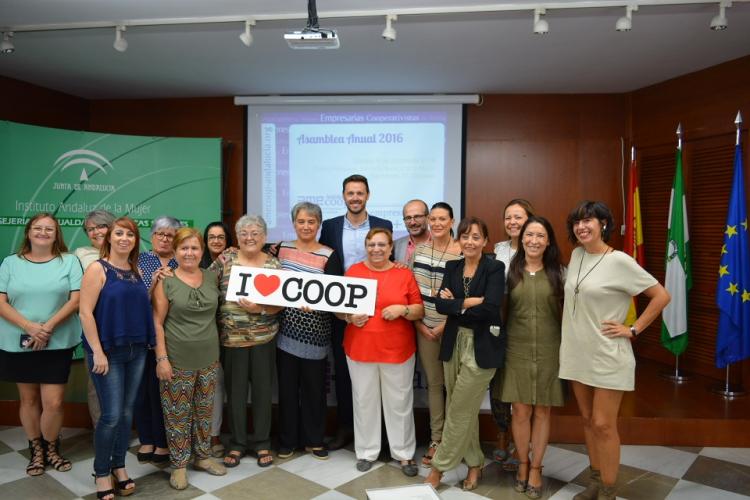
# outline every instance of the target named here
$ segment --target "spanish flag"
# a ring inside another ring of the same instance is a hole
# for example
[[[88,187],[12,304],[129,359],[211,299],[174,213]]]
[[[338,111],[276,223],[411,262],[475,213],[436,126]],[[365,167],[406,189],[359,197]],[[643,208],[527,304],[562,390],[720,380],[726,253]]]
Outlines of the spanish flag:
[[[629,171],[629,175],[628,190],[626,204],[626,214],[624,244],[624,252],[631,256],[637,261],[640,266],[645,267],[645,255],[643,245],[643,237],[639,195],[637,164],[635,154],[634,146],[631,150],[631,163]],[[637,317],[635,298],[633,298],[631,304],[625,323],[631,326],[635,321]]]

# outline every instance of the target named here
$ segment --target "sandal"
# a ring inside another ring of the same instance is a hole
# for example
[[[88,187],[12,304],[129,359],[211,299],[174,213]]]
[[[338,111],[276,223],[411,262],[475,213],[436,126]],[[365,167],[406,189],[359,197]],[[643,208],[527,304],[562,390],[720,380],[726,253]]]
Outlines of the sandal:
[[[507,461],[510,455],[507,449],[495,448],[492,453],[493,461],[499,464],[502,464]]]
[[[262,468],[268,467],[273,465],[273,457],[272,453],[268,450],[262,450],[257,452],[257,465]]]
[[[440,443],[439,441],[431,441],[428,448],[422,458],[421,465],[426,468],[430,467],[431,462],[438,447]]]
[[[42,475],[45,471],[45,458],[43,445],[41,437],[28,441],[29,444],[30,458],[29,462],[26,468],[26,473],[31,477]]]
[[[518,473],[521,473],[521,466],[527,466],[526,473],[526,478],[524,479],[519,478],[518,474],[515,477],[514,490],[520,493],[524,493],[526,491],[528,484],[528,478],[529,472],[528,468],[529,462],[527,461],[520,461],[518,468]]]
[[[115,500],[115,489],[111,488],[103,491],[96,491],[96,496],[97,500]],[[96,484],[96,479],[98,479],[96,475],[92,473],[92,478],[93,476]],[[101,476],[105,478],[110,476]]]
[[[529,499],[535,500],[541,498],[543,489],[543,482],[538,486],[533,486],[527,482],[527,485],[525,490],[525,494]],[[541,471],[543,468],[543,466],[535,467],[530,465],[530,470],[540,470],[540,478],[541,476]]]
[[[136,454],[138,462],[142,464],[150,463],[152,461],[154,454],[154,449],[148,452],[143,452],[139,450]],[[144,444],[140,447],[143,448]]]
[[[479,480],[481,480],[482,474],[482,466],[476,467],[468,467],[468,473],[466,478],[462,484],[462,489],[465,491],[471,491],[476,489],[478,485]],[[473,471],[476,471],[476,474],[474,478],[470,477]]]
[[[60,440],[59,438],[54,441],[47,441],[42,439],[45,450],[45,461],[56,470],[60,472],[68,472],[72,467],[72,463],[60,455],[59,450],[60,444]]]
[[[436,490],[438,489],[444,473],[433,468],[431,472],[428,475],[423,482],[423,484],[428,484],[432,486]],[[437,482],[431,479],[434,473],[437,473]]]
[[[315,458],[321,460],[326,460],[330,457],[328,451],[325,447],[319,446],[315,447],[305,447],[305,451],[309,452]],[[286,457],[282,457],[279,451],[279,457],[284,458]]]
[[[129,496],[135,493],[135,483],[133,479],[129,477],[122,481],[118,479],[114,471],[116,470],[125,469],[124,465],[123,467],[112,468],[112,478],[115,491],[117,495],[122,496]]]
[[[400,462],[401,469],[403,474],[408,477],[415,477],[418,473],[418,469],[415,460],[405,460]]]
[[[229,468],[233,468],[239,465],[244,454],[238,450],[232,450],[225,455],[223,460],[225,467]]]
[[[501,467],[504,471],[509,472],[515,472],[518,470],[519,466],[522,462],[517,458],[511,455],[511,456],[501,463]]]

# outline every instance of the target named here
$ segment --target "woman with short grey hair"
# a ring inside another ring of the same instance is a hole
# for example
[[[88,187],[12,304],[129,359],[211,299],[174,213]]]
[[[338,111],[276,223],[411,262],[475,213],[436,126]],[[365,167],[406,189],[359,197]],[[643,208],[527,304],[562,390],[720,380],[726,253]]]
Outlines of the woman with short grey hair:
[[[156,361],[154,351],[148,350],[142,384],[135,404],[134,417],[140,441],[140,445],[137,455],[139,462],[166,463],[169,459],[169,452],[166,439],[160,395],[159,381],[156,376]],[[182,225],[178,219],[170,216],[162,215],[153,220],[151,230],[152,251],[139,254],[138,266],[144,283],[148,290],[150,297],[156,283],[168,276],[172,276],[179,263],[174,259],[173,241],[177,231]]]
[[[270,449],[270,437],[272,397],[271,387],[275,362],[275,337],[279,327],[278,316],[281,307],[256,304],[243,298],[236,302],[229,302],[225,299],[232,267],[236,265],[260,268],[281,269],[278,259],[262,251],[266,241],[267,225],[261,216],[243,215],[235,226],[239,251],[226,253],[224,259],[218,259],[208,268],[218,274],[220,293],[219,326],[221,343],[224,352],[223,363],[228,409],[228,419],[231,436],[228,453],[224,458],[225,467],[236,467],[244,455],[252,449],[256,453],[258,467],[268,467],[274,462]],[[253,428],[253,435],[249,437],[247,431],[247,396],[249,385],[251,389]]]
[[[80,262],[84,272],[89,265],[99,259],[100,255],[100,250],[106,238],[107,234],[115,219],[115,216],[109,212],[104,210],[94,210],[87,214],[83,224],[83,229],[92,245],[79,247],[73,252]],[[93,427],[95,428],[100,415],[100,410],[98,396],[89,374],[87,395],[88,407]],[[88,357],[84,355],[84,359],[88,366]],[[87,365],[87,374],[91,372]]]
[[[282,312],[280,330],[277,339],[277,366],[279,401],[279,458],[288,458],[299,448],[303,448],[318,459],[328,459],[328,453],[323,443],[325,427],[326,407],[325,377],[326,371],[326,359],[332,333],[332,314],[328,312],[304,310],[297,308],[287,308]],[[295,240],[281,243],[274,248],[283,270],[320,274],[341,275],[343,271],[339,256],[330,248],[319,243],[316,238],[322,221],[322,214],[319,206],[309,202],[300,202],[294,206],[291,213],[293,226],[297,236]]]
[[[304,201],[298,203],[294,205],[291,212],[292,220],[293,224],[297,218],[298,214],[302,211],[307,212],[307,214],[318,221],[318,223],[322,223],[322,211],[319,205],[311,202]]]

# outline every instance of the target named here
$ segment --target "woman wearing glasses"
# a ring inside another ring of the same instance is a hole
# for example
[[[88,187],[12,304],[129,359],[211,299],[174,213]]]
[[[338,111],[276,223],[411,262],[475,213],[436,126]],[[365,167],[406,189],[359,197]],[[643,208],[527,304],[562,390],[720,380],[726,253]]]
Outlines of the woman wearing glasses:
[[[361,472],[367,472],[379,455],[381,444],[381,411],[384,416],[391,456],[400,462],[402,472],[407,476],[417,476],[418,470],[413,458],[415,450],[415,427],[413,415],[413,380],[416,347],[413,321],[423,318],[424,310],[418,286],[409,269],[395,267],[390,258],[393,247],[392,234],[387,228],[372,228],[365,237],[366,259],[350,267],[346,272],[347,277],[372,279],[378,281],[374,315],[335,313],[339,318],[347,322],[343,345],[351,378],[354,418],[354,447],[358,461],[356,467]]]
[[[229,252],[224,260],[218,259],[208,268],[218,274],[220,293],[219,322],[228,405],[229,425],[231,436],[229,451],[224,458],[224,465],[231,468],[239,465],[241,458],[252,448],[256,454],[258,467],[267,467],[273,464],[273,456],[270,450],[270,434],[272,411],[272,392],[271,387],[275,365],[275,337],[279,328],[278,313],[282,307],[259,305],[242,298],[237,302],[227,302],[225,299],[232,267],[236,265],[259,268],[280,269],[281,265],[278,259],[262,251],[266,241],[267,225],[261,216],[243,215],[235,225],[239,248],[239,252]],[[247,394],[251,386],[253,434],[250,438],[247,432]]]
[[[25,472],[32,477],[44,474],[46,464],[58,471],[69,471],[72,463],[60,455],[58,438],[63,420],[63,394],[70,370],[73,349],[80,341],[81,327],[77,313],[82,272],[78,259],[67,251],[58,221],[49,213],[40,213],[30,219],[26,225],[22,245],[16,254],[6,257],[0,266],[0,381],[16,382],[20,398],[20,420],[29,441],[30,460]]]
[[[169,452],[165,432],[160,396],[159,382],[156,375],[156,361],[154,351],[150,350],[147,354],[142,384],[135,407],[135,420],[141,446],[136,454],[140,463],[152,462],[162,464],[169,460]],[[173,241],[177,231],[182,226],[178,220],[169,216],[159,216],[152,222],[151,235],[152,251],[139,254],[138,267],[145,286],[151,296],[154,285],[167,276],[173,276],[173,271],[178,265],[174,258]]]
[[[206,269],[216,260],[217,260],[224,251],[233,246],[233,241],[231,233],[227,225],[219,220],[208,224],[204,232],[205,250],[200,262],[200,267]],[[223,411],[225,391],[224,388],[224,375],[222,367],[218,367],[214,396],[212,421],[211,426],[211,450],[214,457],[218,458],[223,456],[225,449],[223,444],[220,439],[220,433],[223,420]]]
[[[100,256],[100,250],[105,240],[108,231],[115,219],[114,215],[107,211],[103,210],[95,210],[88,213],[84,221],[83,227],[92,246],[85,246],[77,248],[73,253],[80,260],[84,273],[90,264],[98,260]],[[95,428],[100,415],[100,410],[98,398],[92,379],[89,376],[87,397],[88,403],[88,407],[93,427]],[[87,364],[87,372],[91,373],[91,368],[88,364],[88,357],[84,355],[84,359]]]

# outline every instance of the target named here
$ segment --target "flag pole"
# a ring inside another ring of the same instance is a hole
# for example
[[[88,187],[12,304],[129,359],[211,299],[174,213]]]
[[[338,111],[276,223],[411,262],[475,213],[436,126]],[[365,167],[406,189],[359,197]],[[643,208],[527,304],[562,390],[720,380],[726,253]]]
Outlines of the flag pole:
[[[673,382],[673,383],[680,384],[688,381],[692,378],[689,374],[680,373],[679,362],[679,356],[675,354],[675,361],[674,370],[667,369],[660,372],[660,376]]]
[[[689,381],[691,377],[685,374],[681,374],[679,370],[679,355],[675,355],[675,360],[674,371],[666,370],[660,372],[660,376],[672,381],[673,383],[680,384]],[[682,127],[680,122],[676,130],[677,140],[677,149],[681,151],[682,149]]]
[[[730,377],[729,373],[730,369],[730,364],[727,364],[725,372],[725,379],[724,384],[716,384],[711,388],[711,392],[720,395],[726,400],[731,400],[746,396],[746,392],[741,385],[734,385],[730,384]]]
[[[745,396],[746,392],[741,385],[732,386],[730,383],[730,364],[726,364],[725,377],[724,385],[717,384],[711,388],[711,392],[721,395],[726,400],[730,400]],[[742,117],[739,109],[734,122],[736,126],[736,146],[740,145],[741,130],[742,124]]]

